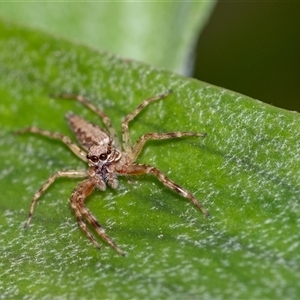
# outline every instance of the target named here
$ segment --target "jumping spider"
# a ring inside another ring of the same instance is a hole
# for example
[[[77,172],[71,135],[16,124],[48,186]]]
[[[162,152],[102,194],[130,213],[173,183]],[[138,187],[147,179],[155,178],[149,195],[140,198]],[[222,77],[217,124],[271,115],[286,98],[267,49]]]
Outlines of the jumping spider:
[[[66,116],[70,126],[82,148],[82,149],[74,143],[66,136],[59,133],[54,133],[34,127],[31,127],[19,130],[17,133],[33,133],[38,134],[61,141],[76,155],[88,164],[88,169],[83,171],[73,170],[69,170],[59,171],[52,175],[34,195],[30,206],[29,215],[24,227],[27,228],[30,224],[37,201],[50,185],[59,177],[82,178],[87,177],[76,188],[71,195],[70,200],[71,206],[75,213],[79,226],[91,241],[98,248],[102,248],[86,226],[86,221],[92,226],[101,238],[121,255],[126,255],[106,233],[104,229],[85,205],[84,202],[87,197],[96,188],[104,191],[108,185],[115,189],[118,187],[117,176],[151,174],[156,176],[163,184],[187,199],[204,213],[205,216],[209,216],[208,211],[197,200],[190,192],[178,185],[170,179],[158,169],[150,165],[135,163],[146,141],[150,139],[157,140],[194,136],[203,137],[207,135],[205,133],[183,132],[159,133],[153,132],[142,135],[133,146],[131,146],[128,126],[129,122],[135,118],[148,104],[166,97],[172,92],[169,91],[163,94],[144,100],[132,113],[128,114],[122,124],[122,148],[117,136],[116,132],[113,127],[110,119],[105,113],[97,108],[81,95],[71,94],[62,94],[57,97],[76,100],[84,105],[94,112],[100,117],[107,128],[108,132],[76,115],[70,112]]]

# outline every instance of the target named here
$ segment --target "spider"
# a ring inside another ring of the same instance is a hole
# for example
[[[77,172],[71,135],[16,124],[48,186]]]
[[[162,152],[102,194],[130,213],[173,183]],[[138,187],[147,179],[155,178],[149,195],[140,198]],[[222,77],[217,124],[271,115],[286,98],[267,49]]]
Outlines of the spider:
[[[167,97],[173,91],[171,91],[146,99],[132,112],[126,116],[122,124],[122,148],[118,139],[117,134],[112,125],[110,118],[81,95],[75,94],[62,94],[57,96],[57,98],[76,100],[81,103],[94,112],[101,118],[107,129],[107,131],[70,112],[66,114],[67,120],[81,147],[72,142],[68,137],[59,133],[55,133],[34,127],[25,128],[16,132],[20,134],[27,133],[33,133],[59,140],[65,144],[73,153],[88,164],[87,170],[67,170],[59,171],[50,176],[38,191],[33,196],[29,212],[28,218],[23,228],[28,228],[32,218],[37,201],[47,189],[56,179],[61,177],[78,178],[87,178],[79,183],[71,195],[70,200],[71,207],[74,211],[79,226],[95,246],[100,250],[101,246],[87,227],[86,222],[92,226],[100,237],[119,254],[123,256],[126,255],[119,247],[106,233],[104,229],[86,206],[84,202],[88,195],[92,193],[95,187],[104,192],[107,185],[111,186],[115,190],[118,186],[117,176],[150,174],[156,176],[164,185],[186,198],[194,205],[203,212],[205,216],[209,216],[208,211],[197,200],[191,193],[171,180],[161,171],[157,168],[149,165],[136,163],[138,157],[145,144],[149,140],[159,140],[194,136],[201,137],[205,137],[207,133],[183,132],[158,133],[153,132],[142,135],[133,146],[131,145],[128,124],[147,106],[153,102]]]

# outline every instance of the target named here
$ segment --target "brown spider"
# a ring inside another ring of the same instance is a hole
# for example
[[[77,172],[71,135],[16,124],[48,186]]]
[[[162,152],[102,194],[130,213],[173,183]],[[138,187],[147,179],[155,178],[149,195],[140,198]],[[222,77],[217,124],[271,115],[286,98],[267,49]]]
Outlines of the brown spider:
[[[85,221],[90,224],[101,238],[121,255],[126,255],[106,233],[104,229],[85,205],[84,202],[87,197],[96,188],[104,191],[108,185],[115,189],[118,187],[117,176],[122,175],[133,175],[152,174],[156,176],[163,184],[186,198],[203,212],[205,216],[209,216],[208,211],[197,200],[190,192],[176,184],[158,169],[149,165],[135,163],[146,141],[150,139],[155,140],[192,136],[205,137],[206,133],[182,132],[160,133],[148,133],[141,136],[133,146],[131,146],[128,124],[138,113],[150,103],[164,98],[172,92],[169,91],[163,94],[144,100],[132,113],[128,114],[122,124],[123,152],[115,131],[109,118],[105,113],[94,106],[86,99],[80,95],[72,94],[65,94],[59,95],[60,98],[73,99],[83,104],[94,112],[100,117],[107,128],[108,132],[97,126],[72,113],[68,113],[66,117],[83,150],[71,141],[68,137],[58,133],[54,133],[40,129],[35,127],[31,127],[19,130],[17,133],[25,133],[29,132],[38,134],[61,141],[68,146],[71,151],[81,159],[88,163],[88,169],[83,171],[71,170],[59,171],[52,175],[34,195],[31,204],[28,218],[24,226],[26,229],[30,224],[37,201],[49,186],[59,177],[87,178],[79,184],[73,192],[70,198],[70,204],[75,213],[79,225],[83,231],[97,248],[102,248],[96,240],[87,227]]]

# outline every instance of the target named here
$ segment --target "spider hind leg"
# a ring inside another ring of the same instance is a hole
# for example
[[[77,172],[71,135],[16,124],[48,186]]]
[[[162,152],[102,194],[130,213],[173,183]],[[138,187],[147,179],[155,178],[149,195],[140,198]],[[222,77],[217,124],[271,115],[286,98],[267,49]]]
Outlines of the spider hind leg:
[[[153,167],[149,165],[141,164],[134,164],[127,170],[127,174],[131,175],[135,175],[150,174],[155,175],[160,182],[161,182],[167,187],[176,192],[182,196],[186,198],[195,206],[203,212],[203,213],[206,217],[210,217],[210,214],[202,204],[187,190],[180,186],[170,179],[161,171],[157,168]]]

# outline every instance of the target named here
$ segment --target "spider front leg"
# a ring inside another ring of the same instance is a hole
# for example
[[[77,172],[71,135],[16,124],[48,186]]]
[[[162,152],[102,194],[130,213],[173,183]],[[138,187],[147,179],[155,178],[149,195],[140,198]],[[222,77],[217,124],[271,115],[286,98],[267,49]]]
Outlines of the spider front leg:
[[[86,162],[87,162],[86,153],[70,140],[70,138],[64,135],[59,133],[51,132],[41,129],[34,127],[29,127],[14,132],[17,134],[32,133],[33,133],[48,137],[54,139],[60,140],[62,142],[77,156],[82,160]]]
[[[80,183],[78,186],[73,192],[71,196],[70,201],[71,206],[75,213],[79,226],[95,246],[100,250],[101,246],[90,232],[85,224],[84,217],[88,222],[95,230],[99,236],[119,254],[125,257],[125,254],[117,245],[106,233],[104,229],[94,216],[85,205],[84,202],[86,198],[93,190],[97,184],[93,179],[89,178]]]
[[[28,228],[29,224],[30,224],[37,201],[51,184],[55,181],[55,179],[62,177],[77,178],[87,177],[87,175],[86,171],[67,170],[69,171],[59,171],[48,178],[48,179],[44,184],[34,195],[31,204],[27,221],[24,225],[24,228]]]
[[[122,135],[123,145],[123,149],[127,152],[131,151],[130,138],[128,125],[130,121],[134,119],[147,105],[155,101],[165,98],[172,93],[172,89],[167,92],[159,95],[146,99],[131,113],[127,115],[122,124]]]
[[[210,214],[198,200],[188,191],[182,187],[177,184],[166,176],[163,172],[156,168],[149,165],[141,164],[133,164],[126,170],[126,174],[130,175],[134,175],[151,174],[155,175],[158,179],[160,181],[166,186],[189,200],[192,204],[202,211],[205,216],[209,218]]]
[[[173,138],[190,137],[196,136],[200,137],[204,137],[208,134],[204,133],[186,132],[171,132],[169,133],[149,133],[142,136],[139,139],[132,148],[129,155],[130,161],[131,163],[135,162],[147,140],[151,139],[154,140],[160,140]]]

